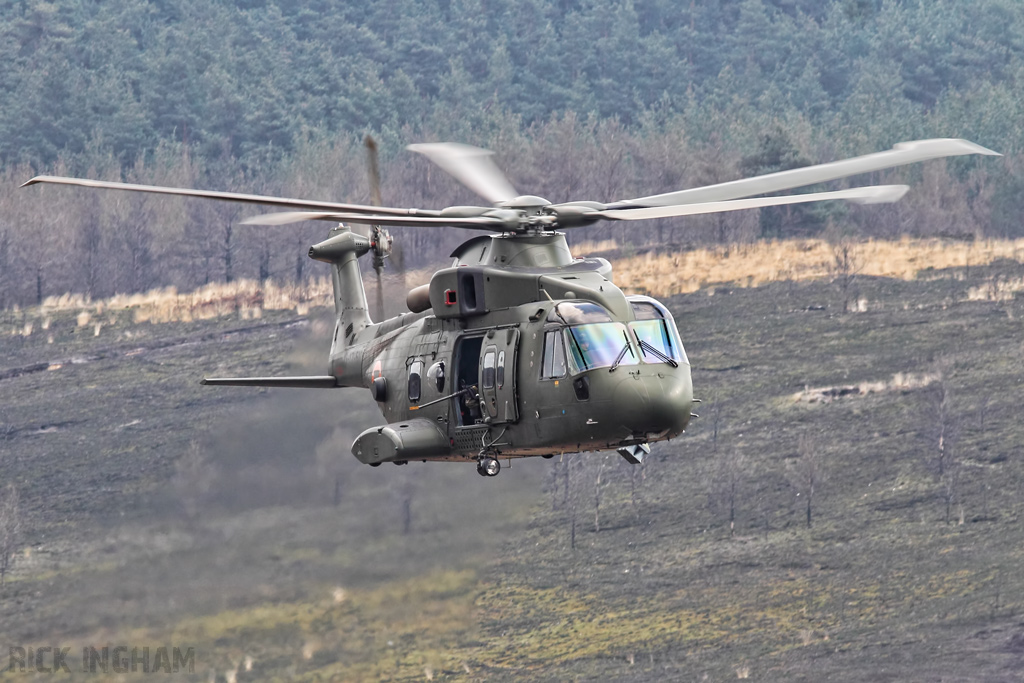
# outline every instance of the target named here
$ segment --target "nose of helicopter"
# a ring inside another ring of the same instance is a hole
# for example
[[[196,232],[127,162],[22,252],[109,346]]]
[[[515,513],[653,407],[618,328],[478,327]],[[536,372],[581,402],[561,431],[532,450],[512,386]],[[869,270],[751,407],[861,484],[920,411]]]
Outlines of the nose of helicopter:
[[[669,436],[678,435],[685,430],[691,418],[692,398],[692,385],[687,366],[681,366],[676,372],[645,375],[628,375],[618,383],[614,395],[614,400],[621,424],[635,434],[659,434],[667,431]]]

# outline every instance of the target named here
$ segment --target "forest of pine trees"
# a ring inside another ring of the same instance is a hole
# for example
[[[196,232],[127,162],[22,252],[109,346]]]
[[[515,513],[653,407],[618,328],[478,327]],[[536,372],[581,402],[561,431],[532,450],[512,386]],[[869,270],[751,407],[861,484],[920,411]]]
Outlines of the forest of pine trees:
[[[519,190],[556,201],[622,199],[886,149],[896,142],[928,137],[964,137],[1003,153],[1003,159],[957,159],[889,173],[870,181],[908,181],[915,189],[901,204],[884,207],[830,207],[656,222],[632,231],[629,241],[681,244],[811,235],[830,229],[862,236],[933,235],[967,239],[1024,235],[1024,110],[1018,80],[1024,78],[1024,6],[1016,0],[741,0],[410,0],[278,2],[267,0],[0,0],[0,277],[0,306],[34,303],[46,296],[73,290],[97,297],[167,285],[186,287],[244,277],[300,280],[313,272],[303,253],[327,228],[319,224],[264,229],[237,225],[252,209],[195,201],[41,187],[17,188],[36,172],[360,202],[369,200],[362,137],[370,132],[381,142],[385,203],[429,208],[481,201],[402,148],[416,141],[453,140],[489,147]],[[409,267],[435,266],[466,233],[396,230]],[[616,237],[621,225],[587,230],[586,240]]]

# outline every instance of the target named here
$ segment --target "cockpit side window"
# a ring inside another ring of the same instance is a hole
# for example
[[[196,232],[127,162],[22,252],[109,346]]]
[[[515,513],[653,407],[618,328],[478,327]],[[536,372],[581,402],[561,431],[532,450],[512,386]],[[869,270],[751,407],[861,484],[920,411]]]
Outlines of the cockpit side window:
[[[631,306],[637,321],[644,320],[659,320],[664,318],[662,311],[652,303],[647,301],[631,301]]]
[[[630,303],[637,321],[628,323],[638,342],[642,359],[647,363],[663,363],[671,361],[688,362],[671,314],[662,306],[653,300],[631,299]]]
[[[541,379],[552,379],[564,377],[566,373],[566,364],[563,332],[561,328],[545,331]]]

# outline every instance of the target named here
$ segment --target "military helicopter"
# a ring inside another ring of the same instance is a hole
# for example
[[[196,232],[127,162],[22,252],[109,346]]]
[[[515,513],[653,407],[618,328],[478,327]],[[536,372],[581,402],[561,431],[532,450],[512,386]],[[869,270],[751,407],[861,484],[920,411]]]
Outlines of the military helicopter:
[[[696,415],[689,362],[674,317],[663,304],[647,296],[626,296],[613,282],[611,265],[604,258],[573,258],[562,232],[604,221],[627,221],[686,216],[837,199],[864,204],[898,201],[909,189],[903,185],[882,185],[782,196],[765,195],[936,158],[996,153],[963,139],[931,139],[897,144],[893,149],[860,157],[702,187],[608,203],[581,201],[553,204],[538,196],[519,194],[484,149],[453,142],[409,145],[484,199],[490,206],[455,206],[438,210],[395,208],[42,176],[24,184],[50,183],[206,198],[290,209],[244,220],[247,224],[282,225],[310,219],[335,222],[326,239],[310,247],[308,256],[331,267],[336,317],[327,371],[323,376],[204,378],[205,385],[318,388],[361,387],[369,389],[388,424],[368,428],[353,441],[352,452],[360,462],[373,466],[414,461],[472,461],[482,476],[497,476],[503,459],[614,449],[633,465],[642,462],[652,443],[679,437]],[[393,247],[387,226],[454,227],[491,233],[470,238],[451,253],[452,264],[435,272],[429,283],[408,292],[408,312],[377,323],[371,320],[357,258],[371,253],[377,268]],[[367,235],[354,232],[348,224],[371,226]]]

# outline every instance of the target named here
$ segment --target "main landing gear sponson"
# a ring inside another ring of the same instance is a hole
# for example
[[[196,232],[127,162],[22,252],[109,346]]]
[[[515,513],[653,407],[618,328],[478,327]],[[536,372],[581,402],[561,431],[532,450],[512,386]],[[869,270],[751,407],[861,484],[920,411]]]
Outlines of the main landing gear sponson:
[[[483,457],[478,460],[477,469],[478,474],[482,476],[492,477],[497,475],[500,472],[501,466],[497,459],[490,457]]]

